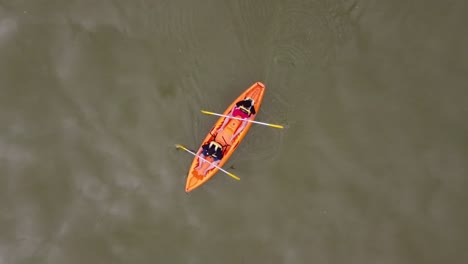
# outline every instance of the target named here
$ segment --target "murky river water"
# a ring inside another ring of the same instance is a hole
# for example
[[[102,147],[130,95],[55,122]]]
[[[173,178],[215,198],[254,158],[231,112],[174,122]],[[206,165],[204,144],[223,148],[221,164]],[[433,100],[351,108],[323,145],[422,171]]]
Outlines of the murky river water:
[[[106,0],[98,1],[14,1],[0,1],[0,263],[70,263],[386,263],[468,263],[468,212],[466,208],[468,157],[468,68],[467,1],[347,1],[331,0],[181,1]],[[289,125],[284,131],[255,124],[225,167],[241,178],[238,182],[221,173],[196,191],[185,194],[185,178],[193,156],[173,147],[177,143],[196,149],[217,118],[200,113],[201,108],[220,113],[244,90],[258,80],[265,83],[267,91],[256,120]]]

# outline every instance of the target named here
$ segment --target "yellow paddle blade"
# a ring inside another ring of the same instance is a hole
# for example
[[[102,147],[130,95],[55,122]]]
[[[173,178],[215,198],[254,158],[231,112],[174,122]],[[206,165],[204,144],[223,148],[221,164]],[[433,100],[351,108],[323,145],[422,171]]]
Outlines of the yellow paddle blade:
[[[245,121],[258,124],[265,125],[270,127],[279,128],[284,128],[284,126],[276,124],[273,124],[262,122],[246,119],[239,118],[226,115],[222,114],[220,114],[204,110],[201,110],[202,113],[212,115],[226,117],[243,121]]]
[[[185,150],[187,150],[185,147],[179,144],[175,144],[176,148],[181,148]]]
[[[228,175],[233,178],[237,180],[240,180],[240,178],[233,174],[227,171],[225,171],[218,167],[219,169],[223,171]]]
[[[201,110],[202,113],[213,115],[216,115],[216,113],[204,110]]]
[[[268,126],[276,128],[282,128],[280,129],[284,128],[284,126],[275,124],[268,124]]]

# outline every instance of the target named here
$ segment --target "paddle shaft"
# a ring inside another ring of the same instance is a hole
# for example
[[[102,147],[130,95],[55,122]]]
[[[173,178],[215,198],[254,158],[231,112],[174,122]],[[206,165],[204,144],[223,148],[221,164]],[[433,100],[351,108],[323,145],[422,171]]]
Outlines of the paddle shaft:
[[[220,114],[203,110],[201,110],[202,113],[207,114],[219,116],[235,119],[239,120],[244,121],[250,122],[258,124],[265,125],[276,128],[285,128],[281,125],[271,124],[263,122],[256,121],[252,120],[239,118],[222,114]]]
[[[186,151],[197,157],[198,157],[212,165],[216,168],[225,173],[231,177],[237,180],[240,180],[240,178],[229,172],[223,169],[222,168],[215,165],[211,162],[198,155],[192,151],[188,149],[181,145],[177,144],[176,143],[176,148],[181,148]]]

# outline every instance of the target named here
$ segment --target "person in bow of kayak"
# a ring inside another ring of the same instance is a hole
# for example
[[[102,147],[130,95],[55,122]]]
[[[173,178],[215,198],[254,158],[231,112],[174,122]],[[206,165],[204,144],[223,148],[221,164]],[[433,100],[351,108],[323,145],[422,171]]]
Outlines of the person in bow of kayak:
[[[213,158],[213,162],[211,164],[202,174],[205,175],[207,171],[211,169],[220,162],[223,157],[222,145],[217,142],[213,140],[207,143],[202,146],[202,154],[205,158],[207,157],[211,157]],[[200,156],[198,160],[199,164],[196,169],[197,171],[201,168],[204,161]]]
[[[231,111],[228,115],[235,117],[239,117],[243,119],[248,119],[251,115],[255,115],[256,113],[254,104],[254,100],[251,98],[247,98],[243,100],[236,103],[236,105]],[[237,129],[237,130],[233,136],[232,136],[231,140],[237,136],[245,127],[247,123],[247,121],[243,121],[241,127]],[[229,118],[225,118],[225,119],[221,127],[218,131],[218,133],[222,131],[226,125],[229,120]]]

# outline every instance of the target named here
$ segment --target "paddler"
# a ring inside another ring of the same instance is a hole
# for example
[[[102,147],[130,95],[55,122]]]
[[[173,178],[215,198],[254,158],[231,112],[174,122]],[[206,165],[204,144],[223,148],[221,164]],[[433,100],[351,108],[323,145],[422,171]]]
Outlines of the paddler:
[[[255,115],[256,113],[254,105],[254,100],[249,97],[245,99],[236,103],[236,105],[231,111],[229,115],[234,117],[238,117],[244,119],[248,119],[251,115]],[[245,127],[247,123],[247,121],[243,121],[241,127],[237,129],[235,133],[232,137],[231,140],[237,136],[240,132],[242,132]],[[225,118],[225,119],[221,127],[218,131],[218,133],[222,132],[222,131],[226,125],[229,120],[229,118]]]
[[[202,153],[205,158],[210,157],[214,158],[212,164],[201,174],[205,175],[207,171],[211,169],[220,162],[223,157],[222,145],[217,142],[213,140],[207,143],[202,146]],[[195,169],[198,170],[202,167],[204,160],[199,157],[198,161],[199,163],[198,167]]]

